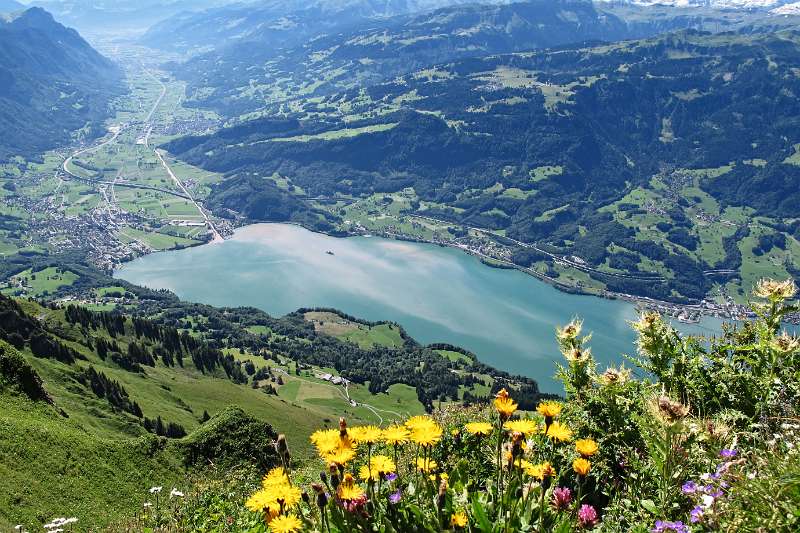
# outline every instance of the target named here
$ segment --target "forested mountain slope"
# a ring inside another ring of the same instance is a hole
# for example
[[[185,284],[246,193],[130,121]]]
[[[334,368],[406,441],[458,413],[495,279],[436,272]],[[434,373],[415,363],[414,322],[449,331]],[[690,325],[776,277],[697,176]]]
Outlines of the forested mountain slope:
[[[0,161],[15,155],[29,156],[68,141],[74,131],[84,128],[84,134],[91,135],[96,133],[106,115],[109,99],[121,91],[121,73],[116,66],[93,49],[78,33],[55,22],[50,14],[39,8],[33,8],[0,20],[0,130],[14,133],[0,138]]]
[[[303,43],[310,37],[338,28],[345,28],[357,22],[428,11],[453,5],[473,3],[467,0],[270,0],[264,2],[245,4],[238,3],[198,12],[181,12],[152,27],[141,37],[140,42],[148,46],[169,50],[187,51],[219,48],[239,42],[249,42],[250,46],[283,48]],[[508,0],[490,0],[481,3],[490,4],[508,3]]]
[[[424,67],[461,58],[550,47],[595,40],[613,41],[628,38],[651,36],[660,32],[686,28],[722,30],[734,27],[751,18],[748,13],[707,10],[661,10],[657,8],[619,8],[620,17],[610,11],[599,10],[588,0],[531,0],[503,5],[474,4],[453,6],[427,13],[367,18],[369,10],[350,10],[339,16],[324,16],[315,5],[291,14],[268,26],[256,26],[253,13],[242,8],[241,17],[233,17],[227,10],[220,10],[212,25],[203,14],[190,17],[198,24],[168,32],[165,26],[152,36],[170,43],[188,39],[202,40],[206,30],[229,33],[241,30],[228,46],[223,46],[173,66],[175,74],[189,82],[189,101],[194,105],[211,107],[232,117],[260,109],[269,104],[308,98],[388,80]]]
[[[174,141],[167,148],[190,162],[236,176],[216,190],[228,196],[237,183],[253,185],[252,175],[284,174],[311,196],[392,192],[412,186],[419,198],[418,208],[429,215],[496,230],[521,241],[547,244],[560,253],[576,256],[588,264],[665,275],[663,283],[608,280],[608,286],[663,298],[703,296],[714,283],[703,271],[741,268],[741,251],[735,243],[747,236],[747,225],[736,231],[737,223],[712,238],[697,224],[735,216],[724,209],[735,205],[766,218],[796,247],[798,204],[797,130],[800,125],[800,33],[788,31],[772,34],[709,34],[687,32],[639,41],[468,59],[428,69],[382,84],[298,103],[292,119],[255,121],[208,136]],[[523,265],[542,258],[528,254],[517,258]],[[797,268],[790,258],[786,268]]]

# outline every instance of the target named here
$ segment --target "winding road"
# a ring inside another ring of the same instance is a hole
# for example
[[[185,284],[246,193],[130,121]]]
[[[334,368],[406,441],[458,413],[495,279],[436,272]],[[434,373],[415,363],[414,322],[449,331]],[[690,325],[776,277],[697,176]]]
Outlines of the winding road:
[[[106,185],[111,187],[112,195],[114,187],[122,187],[143,190],[149,190],[167,194],[192,202],[199,213],[212,236],[212,242],[220,242],[224,240],[214,223],[209,214],[195,198],[169,165],[161,152],[156,148],[150,146],[150,139],[154,126],[152,120],[157,109],[162,103],[167,92],[167,87],[155,74],[141,65],[142,71],[156,81],[161,87],[161,92],[148,113],[143,123],[143,134],[142,140],[145,147],[153,152],[169,176],[175,184],[178,190],[121,181],[118,174],[113,181],[83,177],[69,169],[75,158],[81,155],[97,151],[112,143],[116,142],[122,132],[131,127],[127,124],[123,124],[110,131],[114,132],[111,137],[97,144],[79,149],[67,157],[62,164],[62,169],[69,179],[75,180],[95,185]],[[109,199],[104,192],[104,196],[108,204]]]

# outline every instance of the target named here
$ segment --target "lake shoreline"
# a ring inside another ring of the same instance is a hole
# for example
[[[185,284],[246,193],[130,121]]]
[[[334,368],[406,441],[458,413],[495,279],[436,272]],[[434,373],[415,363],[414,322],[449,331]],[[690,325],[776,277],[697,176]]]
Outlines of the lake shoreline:
[[[532,269],[518,265],[512,262],[488,256],[479,252],[457,244],[409,237],[387,232],[349,231],[332,233],[318,230],[297,222],[277,222],[304,228],[309,231],[334,238],[373,237],[384,238],[404,242],[411,242],[434,245],[454,249],[477,258],[483,266],[503,270],[515,270],[533,277],[567,294],[598,297],[603,299],[624,301],[633,304],[638,308],[654,310],[687,324],[697,324],[705,317],[727,320],[742,320],[756,316],[749,308],[738,304],[724,308],[717,303],[704,300],[696,304],[679,304],[635,295],[603,290],[590,291],[574,285],[566,284]],[[249,221],[236,227],[236,229],[266,222]],[[787,321],[793,324],[800,323],[797,319]]]
[[[346,239],[356,237],[376,237],[398,241],[433,245],[454,249],[476,258],[486,267],[502,270],[515,270],[535,278],[566,294],[596,297],[603,299],[624,301],[633,304],[638,309],[653,310],[687,324],[698,324],[704,318],[739,321],[752,318],[756,315],[747,307],[740,304],[730,303],[724,306],[708,300],[704,300],[695,304],[680,304],[636,295],[604,290],[587,290],[581,287],[565,283],[529,268],[508,261],[485,255],[476,250],[450,242],[430,240],[387,232],[353,231],[349,230],[330,232],[320,230],[301,223],[289,221],[279,222],[241,220],[234,222],[234,232],[223,236],[224,240],[228,240],[240,229],[261,224],[282,224],[299,227],[320,235],[338,239]],[[167,250],[153,250],[145,254],[129,258],[115,267],[114,272],[123,265],[144,256],[165,252],[218,244],[222,241],[210,240]],[[800,324],[800,317],[787,317],[786,323],[795,325]]]
[[[255,307],[277,317],[305,308],[332,308],[368,321],[395,322],[422,344],[443,343],[459,346],[475,354],[481,362],[508,372],[535,378],[545,392],[557,390],[553,378],[560,358],[554,334],[555,328],[580,315],[593,335],[593,347],[600,365],[616,366],[624,361],[620,354],[632,353],[636,336],[629,326],[638,316],[636,306],[620,299],[594,298],[571,294],[510,268],[486,268],[479,258],[454,247],[364,235],[338,238],[310,230],[299,224],[267,223],[239,227],[232,238],[211,246],[192,247],[167,254],[149,254],[126,264],[115,272],[115,277],[140,286],[168,290],[184,300],[220,307]],[[721,325],[719,319],[703,318],[701,324],[675,324],[682,332],[698,335],[719,333]]]

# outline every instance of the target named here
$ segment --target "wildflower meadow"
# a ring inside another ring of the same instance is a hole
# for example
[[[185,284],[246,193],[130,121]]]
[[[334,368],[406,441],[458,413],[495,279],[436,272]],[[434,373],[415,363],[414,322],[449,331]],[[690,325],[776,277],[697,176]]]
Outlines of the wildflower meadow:
[[[562,399],[541,402],[534,412],[521,412],[514,390],[499,389],[486,404],[447,407],[385,427],[350,425],[342,418],[336,427],[319,430],[309,436],[319,456],[311,465],[294,465],[288,441],[281,435],[275,445],[280,462],[258,479],[249,478],[249,490],[228,492],[230,508],[221,513],[225,518],[203,522],[210,531],[246,530],[278,533],[352,531],[397,532],[475,531],[488,532],[525,531],[537,532],[624,531],[675,533],[710,531],[800,531],[800,433],[799,402],[800,340],[782,329],[784,315],[796,311],[794,283],[764,280],[754,290],[754,319],[726,326],[719,336],[703,339],[682,336],[659,314],[644,311],[632,326],[638,334],[636,352],[625,366],[599,369],[579,319],[555,331],[564,358],[558,376],[565,388]],[[181,516],[209,515],[209,500],[194,497],[194,510]]]

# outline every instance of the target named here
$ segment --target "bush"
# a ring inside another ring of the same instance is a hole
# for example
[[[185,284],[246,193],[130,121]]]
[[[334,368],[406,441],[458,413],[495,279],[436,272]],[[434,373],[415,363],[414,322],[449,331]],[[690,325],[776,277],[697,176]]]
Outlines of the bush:
[[[217,414],[188,436],[182,444],[186,463],[192,465],[214,464],[219,465],[251,464],[263,470],[274,466],[278,460],[273,446],[278,435],[269,424],[259,421],[245,413],[239,408],[230,407]]]

